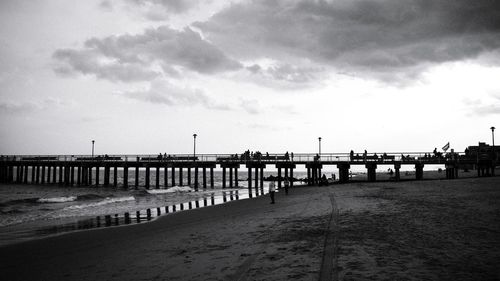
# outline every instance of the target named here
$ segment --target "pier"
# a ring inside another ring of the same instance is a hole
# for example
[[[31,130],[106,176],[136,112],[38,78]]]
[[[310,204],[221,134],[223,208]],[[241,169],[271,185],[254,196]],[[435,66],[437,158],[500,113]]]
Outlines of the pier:
[[[385,165],[394,170],[393,180],[400,181],[400,170],[402,166],[412,166],[415,170],[415,180],[424,179],[424,166],[429,165],[442,165],[447,179],[458,178],[458,169],[477,170],[477,176],[493,176],[498,163],[497,158],[498,153],[491,153],[488,146],[481,146],[472,147],[465,153],[451,153],[437,156],[427,152],[411,152],[356,154],[352,153],[294,154],[259,154],[251,155],[209,154],[189,155],[185,154],[169,155],[106,155],[102,156],[76,155],[12,155],[0,157],[0,181],[4,183],[33,184],[43,184],[50,183],[71,186],[118,186],[139,188],[141,181],[146,189],[160,188],[161,174],[164,180],[163,187],[188,185],[196,188],[214,188],[214,169],[218,168],[222,170],[222,188],[230,188],[238,186],[239,177],[242,169],[247,171],[248,188],[261,189],[264,185],[264,169],[275,166],[278,175],[276,179],[279,189],[285,178],[293,179],[295,168],[302,166],[307,170],[307,185],[315,185],[320,183],[323,169],[338,169],[340,183],[350,182],[350,167],[361,166],[367,170],[367,181],[376,181],[376,168]],[[139,181],[139,169],[145,170],[145,180]],[[134,172],[135,180],[129,181],[129,172]],[[118,182],[118,173],[122,174],[122,182]],[[150,181],[154,173],[154,182]],[[100,179],[102,170],[104,178]]]

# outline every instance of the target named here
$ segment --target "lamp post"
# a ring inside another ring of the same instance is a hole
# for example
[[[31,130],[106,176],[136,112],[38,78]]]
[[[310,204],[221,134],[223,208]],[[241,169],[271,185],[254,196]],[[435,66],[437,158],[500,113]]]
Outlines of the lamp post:
[[[196,140],[197,134],[193,134],[194,141],[193,144],[193,157],[194,155],[193,160],[194,161],[196,161]]]
[[[492,132],[492,147],[494,155],[494,156],[495,161],[497,157],[496,156],[496,152],[494,140],[494,133],[495,127],[491,126],[493,127],[490,128]]]
[[[92,140],[92,158],[94,158],[94,146],[95,140]]]
[[[322,138],[320,137],[318,137],[319,143],[319,156],[321,156],[321,142]]]

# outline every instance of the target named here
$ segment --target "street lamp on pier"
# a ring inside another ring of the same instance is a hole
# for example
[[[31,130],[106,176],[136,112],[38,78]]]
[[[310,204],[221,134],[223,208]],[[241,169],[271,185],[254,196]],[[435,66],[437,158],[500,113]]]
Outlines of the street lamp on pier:
[[[197,134],[193,134],[194,141],[193,144],[193,161],[196,161],[196,140]]]
[[[492,132],[492,147],[494,155],[494,157],[495,161],[497,157],[496,158],[497,154],[496,156],[497,153],[496,152],[494,140],[494,133],[495,127],[491,126],[493,127],[490,128]]]
[[[94,148],[95,140],[92,140],[92,158],[94,158]]]
[[[317,155],[321,156],[321,142],[322,138],[320,137],[318,137],[319,143],[319,154]]]

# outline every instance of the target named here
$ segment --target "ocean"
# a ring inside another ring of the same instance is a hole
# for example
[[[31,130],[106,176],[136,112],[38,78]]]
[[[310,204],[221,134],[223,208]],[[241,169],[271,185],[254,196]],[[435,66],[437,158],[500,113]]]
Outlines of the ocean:
[[[145,170],[139,170],[139,187],[130,186],[134,181],[135,177],[134,173],[129,173],[129,186],[126,190],[121,186],[116,187],[92,186],[61,186],[57,184],[0,184],[0,245],[5,245],[27,240],[40,238],[72,231],[78,231],[86,229],[147,221],[173,212],[184,211],[194,208],[220,204],[234,200],[240,200],[267,194],[267,183],[264,183],[264,188],[256,191],[254,185],[249,195],[247,176],[246,170],[238,172],[239,182],[237,187],[222,189],[222,171],[214,171],[214,188],[200,189],[196,190],[191,186],[170,186],[166,187],[162,185],[157,189],[152,185],[149,190],[145,189]],[[304,178],[308,174],[299,171],[294,173],[294,178]],[[277,176],[276,171],[266,171],[263,176]],[[119,183],[122,183],[122,173],[120,170],[117,175]],[[151,173],[151,183],[155,183],[155,173]],[[165,182],[160,172],[160,184]],[[102,168],[100,178],[103,179]],[[200,175],[199,183],[203,182]],[[185,177],[183,183],[188,183]]]

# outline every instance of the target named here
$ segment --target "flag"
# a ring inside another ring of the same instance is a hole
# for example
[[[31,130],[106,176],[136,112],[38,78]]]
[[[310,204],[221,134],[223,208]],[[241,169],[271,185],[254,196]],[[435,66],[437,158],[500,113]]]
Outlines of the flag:
[[[442,150],[446,152],[449,148],[450,147],[450,143],[449,142],[444,146],[443,145]]]

